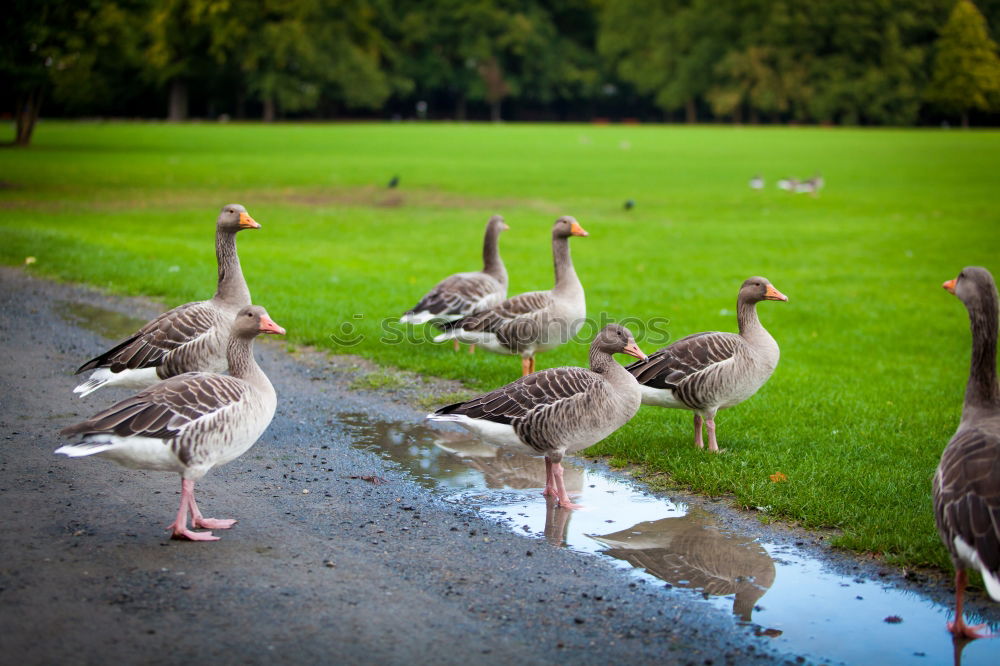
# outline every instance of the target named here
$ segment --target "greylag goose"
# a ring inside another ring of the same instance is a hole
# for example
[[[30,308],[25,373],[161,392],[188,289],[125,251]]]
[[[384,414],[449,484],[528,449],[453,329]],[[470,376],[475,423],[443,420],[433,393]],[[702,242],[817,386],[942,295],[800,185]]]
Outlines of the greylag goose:
[[[244,229],[257,229],[261,227],[239,203],[222,207],[216,223],[216,249],[218,268],[217,290],[212,299],[180,305],[156,317],[133,335],[77,369],[76,374],[89,370],[96,370],[73,391],[83,397],[104,386],[118,386],[130,388],[145,388],[165,378],[192,371],[221,372],[226,371],[226,348],[231,325],[237,312],[251,303],[250,294],[242,272],[236,248],[235,234]]]
[[[765,185],[765,181],[763,177],[759,174],[755,174],[749,181],[749,185],[751,189],[758,190],[764,189]]]
[[[605,438],[632,418],[641,404],[640,390],[635,378],[611,357],[614,353],[625,353],[641,359],[645,358],[627,328],[611,323],[599,333],[590,346],[590,369],[562,367],[545,370],[522,377],[512,383],[466,402],[448,405],[427,416],[429,420],[455,422],[488,442],[512,447],[536,456],[543,455],[546,463],[546,483],[543,495],[555,497],[561,506],[572,509],[579,507],[571,502],[564,483],[561,462],[564,455],[590,446]]]
[[[979,569],[991,598],[1000,601],[1000,464],[1000,389],[997,382],[996,357],[998,326],[998,294],[992,275],[983,267],[965,267],[957,278],[944,282],[943,287],[962,301],[968,310],[972,337],[971,365],[959,427],[943,453],[933,481],[933,492],[936,522],[941,539],[948,550],[955,568],[956,618],[946,626],[956,637],[972,639],[988,636],[979,631],[986,625],[970,626],[965,624],[962,606],[968,568]]]
[[[81,442],[61,447],[54,452],[73,457],[98,455],[128,468],[178,472],[181,476],[181,501],[175,522],[170,526],[172,538],[205,541],[219,539],[210,532],[194,532],[187,528],[187,514],[191,515],[193,528],[227,529],[237,521],[204,518],[195,501],[193,485],[213,467],[234,460],[250,448],[269,425],[276,407],[276,395],[271,383],[256,363],[252,352],[253,340],[259,333],[284,334],[285,330],[273,322],[261,306],[248,306],[239,312],[232,323],[226,353],[231,376],[202,372],[185,373],[168,379],[110,407],[81,423],[65,428],[60,434],[64,436],[81,436]]]
[[[641,386],[643,404],[691,410],[694,414],[694,444],[703,449],[702,421],[708,430],[709,451],[718,452],[714,419],[718,410],[736,405],[749,398],[766,383],[779,362],[779,349],[776,342],[759,321],[755,305],[762,300],[788,301],[787,297],[775,289],[765,277],[751,277],[741,285],[737,302],[738,334],[722,332],[709,332],[690,335],[650,355],[647,360],[633,363],[627,368],[637,379]]]
[[[479,272],[468,272],[453,274],[440,282],[399,319],[404,323],[421,324],[428,322],[449,322],[492,307],[504,301],[507,292],[508,276],[498,248],[499,235],[510,228],[500,215],[493,215],[486,225],[483,246],[483,270]],[[458,349],[457,339],[454,348]]]
[[[585,293],[572,264],[568,241],[569,237],[589,235],[572,216],[563,216],[556,220],[552,230],[552,249],[554,262],[555,284],[552,290],[531,292],[520,294],[484,311],[441,325],[445,332],[435,337],[435,342],[453,339],[470,344],[478,344],[492,352],[511,355],[520,355],[522,359],[522,376],[535,372],[535,354],[560,346],[569,340],[578,332],[586,317]]]

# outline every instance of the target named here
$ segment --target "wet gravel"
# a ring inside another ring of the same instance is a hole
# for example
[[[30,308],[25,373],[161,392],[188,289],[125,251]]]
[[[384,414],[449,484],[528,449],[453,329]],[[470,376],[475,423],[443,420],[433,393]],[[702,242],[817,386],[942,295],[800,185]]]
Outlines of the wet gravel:
[[[258,345],[258,357],[280,395],[276,419],[258,444],[239,460],[211,472],[197,487],[205,515],[240,519],[214,543],[177,542],[165,538],[179,499],[179,482],[174,475],[127,470],[102,460],[72,460],[53,455],[59,428],[85,417],[128,393],[104,390],[82,400],[72,395],[75,366],[108,346],[109,340],[67,321],[56,312],[64,302],[81,303],[142,318],[156,314],[156,306],[144,300],[110,297],[89,289],[35,279],[18,269],[0,270],[0,504],[5,514],[0,548],[0,652],[5,662],[22,664],[139,662],[157,664],[209,658],[224,663],[550,663],[555,660],[594,665],[620,661],[697,664],[796,663],[795,655],[774,655],[765,638],[748,638],[732,616],[652,588],[603,560],[514,535],[466,509],[442,502],[374,453],[356,450],[336,415],[344,410],[387,420],[419,419],[421,412],[367,393],[352,392],[342,362],[296,361],[277,344]],[[356,477],[369,474],[388,480],[380,486]]]

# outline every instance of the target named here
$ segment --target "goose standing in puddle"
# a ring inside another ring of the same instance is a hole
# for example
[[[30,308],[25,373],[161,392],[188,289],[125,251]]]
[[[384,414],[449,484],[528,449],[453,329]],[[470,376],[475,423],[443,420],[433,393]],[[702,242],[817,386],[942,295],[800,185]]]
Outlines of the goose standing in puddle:
[[[983,267],[967,267],[955,278],[944,283],[943,287],[960,299],[968,310],[972,339],[971,365],[959,427],[945,449],[933,480],[935,516],[939,534],[950,555],[955,568],[956,618],[946,626],[956,638],[973,639],[990,636],[980,632],[986,625],[966,626],[963,615],[963,596],[967,581],[967,568],[974,568],[981,573],[988,593],[995,600],[1000,601],[1000,388],[997,381],[996,358],[998,327],[998,294],[992,275]]]
[[[226,349],[231,326],[237,313],[251,304],[251,297],[242,272],[236,246],[235,234],[244,229],[257,229],[261,227],[240,204],[230,204],[222,208],[216,222],[216,250],[218,269],[217,291],[212,299],[184,304],[167,311],[148,323],[135,334],[77,369],[76,374],[95,369],[88,379],[73,390],[82,397],[105,386],[118,386],[128,388],[146,388],[161,380],[186,372],[226,372]]]
[[[426,417],[433,421],[455,422],[488,442],[519,449],[532,455],[545,457],[546,475],[545,496],[552,496],[566,509],[580,508],[571,501],[564,483],[561,461],[565,454],[581,450],[599,442],[629,421],[641,405],[641,391],[635,378],[613,359],[612,354],[625,353],[640,359],[645,358],[628,329],[614,323],[602,329],[590,346],[590,369],[575,367],[552,368],[525,376],[505,386],[468,401],[444,407]]]

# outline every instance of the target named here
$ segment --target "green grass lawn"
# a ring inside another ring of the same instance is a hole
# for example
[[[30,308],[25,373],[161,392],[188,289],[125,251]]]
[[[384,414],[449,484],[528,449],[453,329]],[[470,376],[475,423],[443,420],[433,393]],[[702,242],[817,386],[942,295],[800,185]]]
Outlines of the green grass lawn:
[[[33,255],[32,272],[178,303],[210,296],[214,289],[213,223],[221,204],[242,202],[264,229],[239,235],[240,255],[255,302],[264,305],[295,342],[363,355],[392,366],[464,380],[475,390],[495,387],[520,375],[517,358],[453,353],[448,346],[398,339],[403,328],[393,320],[443,276],[479,267],[482,230],[490,213],[502,213],[512,228],[500,240],[514,293],[552,286],[549,228],[559,214],[573,214],[592,236],[570,241],[592,318],[667,318],[671,338],[705,330],[735,330],[735,296],[742,279],[763,274],[791,299],[760,304],[761,319],[781,345],[782,359],[771,381],[751,401],[718,415],[722,456],[693,450],[690,413],[645,406],[631,423],[589,452],[644,466],[652,477],[710,494],[732,493],[740,505],[764,508],[763,516],[840,530],[836,544],[905,563],[948,566],[933,524],[929,483],[942,449],[958,423],[969,355],[968,321],[963,306],[939,286],[969,263],[1000,270],[1000,133],[839,129],[542,125],[186,125],[42,122],[30,150],[0,150],[0,262],[18,264]],[[828,183],[820,198],[784,193],[773,185],[780,176],[808,177],[818,170]],[[586,340],[539,356],[539,368],[586,363]],[[751,191],[745,183],[757,171],[769,179],[764,192]],[[334,342],[337,335],[362,337],[353,347]],[[402,178],[398,191],[383,188],[395,173]],[[633,211],[622,210],[627,198],[637,201]],[[648,353],[657,345],[639,338]]]

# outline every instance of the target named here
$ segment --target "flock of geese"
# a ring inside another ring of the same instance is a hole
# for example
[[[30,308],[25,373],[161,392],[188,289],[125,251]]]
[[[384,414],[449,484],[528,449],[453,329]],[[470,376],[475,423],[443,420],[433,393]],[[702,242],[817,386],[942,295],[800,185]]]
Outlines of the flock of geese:
[[[535,355],[568,342],[580,329],[586,317],[584,290],[572,264],[568,239],[589,235],[572,216],[561,217],[553,224],[551,239],[556,282],[551,290],[530,292],[507,298],[508,276],[499,252],[499,235],[509,227],[499,215],[488,221],[483,244],[483,271],[453,274],[439,283],[400,319],[411,324],[432,324],[441,330],[435,341],[451,340],[522,358],[522,376],[518,380],[467,401],[442,407],[428,416],[429,420],[455,422],[488,442],[545,457],[545,494],[567,509],[575,508],[563,481],[562,458],[602,440],[629,421],[643,404],[682,409],[694,412],[694,444],[703,449],[703,427],[707,430],[709,451],[719,452],[715,429],[716,412],[748,399],[769,379],[779,360],[779,346],[757,318],[757,302],[789,300],[763,277],[751,277],[741,284],[737,298],[738,333],[708,332],[687,336],[646,357],[627,328],[613,323],[602,328],[590,345],[589,368],[561,367],[535,372]],[[194,498],[194,484],[212,468],[238,458],[255,443],[273,419],[277,400],[273,387],[254,359],[252,342],[260,334],[285,334],[262,307],[253,305],[237,254],[235,237],[241,230],[261,228],[240,204],[225,205],[216,221],[217,289],[212,299],[181,305],[155,318],[130,337],[81,366],[76,372],[93,371],[74,391],[82,397],[108,385],[142,390],[60,433],[77,440],[55,451],[73,457],[97,455],[129,468],[177,472],[182,480],[181,502],[171,530],[173,538],[206,541],[219,539],[210,531],[230,528],[236,520],[204,518]],[[960,427],[944,451],[932,486],[938,530],[956,568],[956,619],[947,626],[957,637],[982,638],[982,626],[965,625],[961,606],[969,567],[981,571],[990,595],[1000,601],[1000,392],[995,371],[999,300],[993,277],[985,268],[969,267],[942,286],[962,300],[971,316],[972,362]],[[638,360],[624,367],[612,358],[621,352]]]

